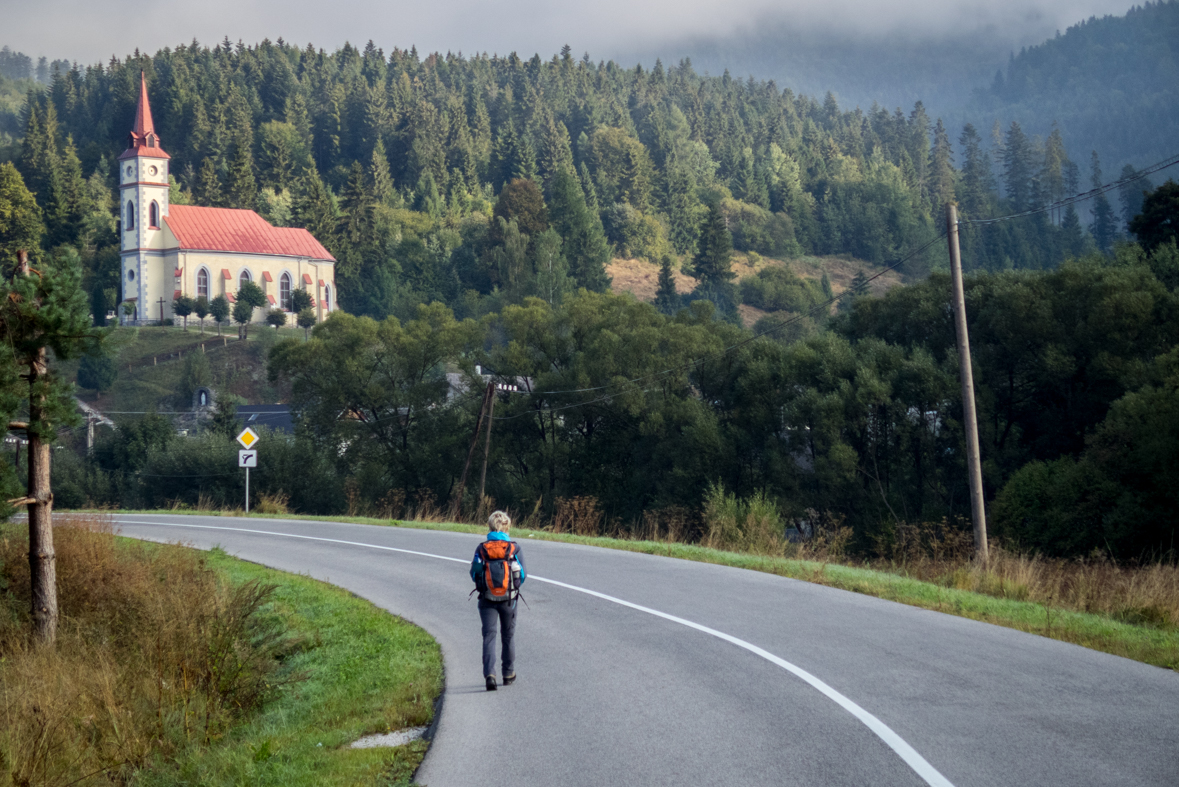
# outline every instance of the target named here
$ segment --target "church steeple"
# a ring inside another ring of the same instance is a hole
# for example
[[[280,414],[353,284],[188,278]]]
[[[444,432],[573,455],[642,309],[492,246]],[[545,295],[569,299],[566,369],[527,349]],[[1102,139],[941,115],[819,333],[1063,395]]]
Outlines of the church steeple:
[[[160,147],[159,136],[155,133],[147,91],[145,74],[141,71],[141,83],[133,128],[129,134],[129,148],[120,156],[120,160],[140,156],[146,156],[165,159],[170,158]]]

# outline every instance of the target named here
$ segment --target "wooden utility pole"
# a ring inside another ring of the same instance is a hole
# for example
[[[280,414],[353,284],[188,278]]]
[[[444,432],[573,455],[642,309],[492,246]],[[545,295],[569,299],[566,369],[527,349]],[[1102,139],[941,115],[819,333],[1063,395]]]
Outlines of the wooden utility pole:
[[[487,424],[484,456],[481,476],[480,489],[478,500],[481,506],[485,491],[485,483],[490,450],[492,428],[495,396],[493,384],[489,384],[489,390],[487,410]]]
[[[52,644],[55,640],[58,617],[58,606],[56,588],[56,557],[53,543],[52,516],[53,497],[50,485],[50,446],[40,433],[46,417],[47,401],[41,381],[48,372],[46,353],[43,345],[19,361],[29,369],[23,377],[29,381],[29,419],[28,423],[14,422],[9,424],[9,429],[21,429],[26,432],[28,445],[28,473],[27,496],[9,501],[13,505],[26,505],[29,527],[29,550],[32,615],[36,637],[42,644]],[[26,251],[20,250],[16,276],[27,277],[31,272]]]
[[[478,442],[484,416],[486,412],[489,399],[492,397],[493,383],[489,382],[485,390],[474,430],[471,444],[461,478],[452,505],[452,518],[457,520],[461,507],[463,494],[474,452]]]
[[[160,311],[160,325],[163,326],[164,322],[164,306],[165,302],[162,297],[158,300]]]
[[[952,202],[946,205],[946,217],[953,286],[953,302],[964,414],[967,460],[975,545],[975,555],[977,560],[985,565],[988,560],[988,545],[979,442],[970,350],[965,309],[963,278],[960,253],[956,205]]]

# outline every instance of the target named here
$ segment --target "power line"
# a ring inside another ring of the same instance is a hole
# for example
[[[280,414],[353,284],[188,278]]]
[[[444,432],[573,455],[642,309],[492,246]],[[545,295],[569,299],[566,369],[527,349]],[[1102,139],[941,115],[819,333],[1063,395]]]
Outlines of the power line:
[[[1128,176],[1085,192],[1070,196],[1051,204],[1004,216],[986,219],[959,219],[959,224],[989,225],[1055,210],[1092,199],[1100,195],[1121,187],[1179,163],[1179,155],[1175,155]]]

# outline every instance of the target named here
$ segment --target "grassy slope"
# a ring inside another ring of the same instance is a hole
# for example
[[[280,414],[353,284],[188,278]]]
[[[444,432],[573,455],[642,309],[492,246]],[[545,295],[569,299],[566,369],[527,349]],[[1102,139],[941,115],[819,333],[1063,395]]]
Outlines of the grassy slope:
[[[100,395],[83,389],[79,392],[82,399],[102,411],[191,410],[191,401],[178,401],[178,391],[185,364],[184,356],[199,351],[203,342],[212,377],[210,382],[216,390],[230,393],[249,403],[257,404],[284,401],[285,391],[270,384],[266,374],[266,356],[271,346],[281,337],[303,338],[303,330],[287,328],[277,332],[269,326],[251,325],[248,341],[238,341],[235,327],[223,328],[222,337],[218,337],[207,318],[204,335],[199,332],[196,320],[190,318],[189,331],[178,327],[116,328],[107,341],[116,358],[118,376],[111,390]],[[75,376],[79,361],[61,363],[61,369],[69,380]]]
[[[555,534],[544,531],[513,528],[514,537],[557,541],[646,553],[760,571],[811,582],[994,624],[1056,639],[1173,670],[1179,670],[1179,630],[1126,623],[1104,615],[1066,610],[1038,603],[998,597],[943,586],[871,568],[726,552],[696,545]],[[482,533],[484,528],[472,525],[447,523],[398,522],[360,517],[297,517],[303,519]],[[262,518],[290,519],[289,515],[275,516],[250,514]],[[215,515],[216,512],[190,512]]]
[[[213,746],[188,750],[174,763],[157,763],[137,774],[135,785],[224,784],[288,787],[322,785],[408,785],[428,746],[423,740],[392,749],[350,749],[347,744],[363,735],[431,723],[434,701],[443,689],[440,648],[426,632],[340,589],[310,579],[235,560],[217,551],[209,554],[210,563],[236,583],[255,579],[278,585],[272,606],[294,633],[315,643],[290,661],[294,670],[307,672],[307,679],[287,688],[256,715]]]
[[[790,260],[780,260],[737,252],[733,254],[732,267],[737,283],[767,267],[786,267],[801,278],[819,280],[826,270],[834,292],[838,294],[849,287],[856,274],[862,270],[869,275],[875,271],[874,266],[865,262],[837,257],[813,257],[805,256]],[[659,264],[645,259],[627,259],[617,258],[606,267],[611,280],[614,293],[629,292],[641,301],[650,302],[654,299],[658,284]],[[871,284],[873,293],[880,294],[902,282],[899,274],[890,272]],[[768,312],[744,304],[739,307],[744,324],[749,328]],[[677,292],[685,294],[693,290],[698,282],[677,269],[675,276]]]

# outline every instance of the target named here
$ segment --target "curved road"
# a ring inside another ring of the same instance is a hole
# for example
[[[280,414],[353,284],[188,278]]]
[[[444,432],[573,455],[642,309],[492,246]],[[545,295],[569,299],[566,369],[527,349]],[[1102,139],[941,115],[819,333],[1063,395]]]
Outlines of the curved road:
[[[530,575],[517,625],[517,683],[488,694],[481,675],[479,626],[466,569],[479,537],[466,534],[336,523],[159,515],[116,515],[123,536],[223,548],[232,555],[337,584],[425,628],[441,643],[447,684],[435,738],[416,780],[430,787],[464,787],[495,772],[515,786],[612,785],[995,785],[1179,785],[1179,677],[1176,673],[1036,636],[768,574],[620,551],[522,539]]]

